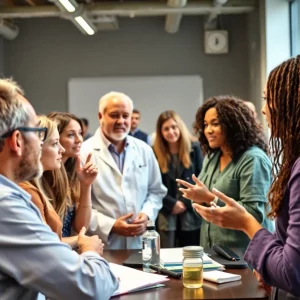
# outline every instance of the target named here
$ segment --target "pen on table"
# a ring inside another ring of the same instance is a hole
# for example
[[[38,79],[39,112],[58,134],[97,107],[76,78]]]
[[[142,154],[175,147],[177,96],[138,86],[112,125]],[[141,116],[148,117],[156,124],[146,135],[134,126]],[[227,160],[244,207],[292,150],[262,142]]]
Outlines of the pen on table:
[[[175,278],[179,279],[180,277],[181,279],[181,273],[178,273],[170,271],[164,268],[152,265],[150,265],[149,268],[156,271],[161,274],[169,276]]]
[[[214,243],[212,247],[215,252],[220,256],[228,260],[233,261],[239,260],[239,257],[235,257],[226,252],[226,250],[225,250],[220,246],[216,244],[215,245]]]

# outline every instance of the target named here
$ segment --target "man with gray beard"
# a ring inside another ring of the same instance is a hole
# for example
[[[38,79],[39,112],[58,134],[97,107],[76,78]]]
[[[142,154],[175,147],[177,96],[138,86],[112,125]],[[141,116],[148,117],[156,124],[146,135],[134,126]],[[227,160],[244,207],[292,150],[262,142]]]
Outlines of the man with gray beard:
[[[81,150],[81,157],[84,162],[88,154],[92,151],[92,160],[99,170],[97,177],[92,186],[92,201],[93,207],[89,233],[99,235],[108,249],[142,249],[141,236],[146,230],[147,221],[156,219],[158,212],[162,206],[162,200],[167,190],[162,183],[159,167],[151,147],[142,141],[131,136],[128,136],[131,125],[131,117],[133,109],[133,102],[127,95],[117,92],[110,92],[102,97],[99,102],[99,111],[98,115],[100,126],[93,137],[83,143]]]

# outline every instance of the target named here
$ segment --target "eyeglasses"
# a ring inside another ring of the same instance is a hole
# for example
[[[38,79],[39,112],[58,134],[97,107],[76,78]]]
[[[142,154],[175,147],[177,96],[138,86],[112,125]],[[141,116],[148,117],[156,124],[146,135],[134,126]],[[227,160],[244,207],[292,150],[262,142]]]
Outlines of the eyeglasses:
[[[25,132],[35,132],[40,140],[44,142],[47,136],[48,129],[45,127],[18,127],[8,132],[1,136],[1,138],[5,138],[9,137],[17,130]]]

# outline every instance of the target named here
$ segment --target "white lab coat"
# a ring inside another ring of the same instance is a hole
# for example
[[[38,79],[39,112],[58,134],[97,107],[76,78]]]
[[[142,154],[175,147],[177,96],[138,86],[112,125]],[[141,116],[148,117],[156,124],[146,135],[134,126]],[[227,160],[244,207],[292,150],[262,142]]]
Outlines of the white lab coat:
[[[85,161],[88,154],[92,151],[92,161],[98,168],[98,174],[96,179],[92,186],[92,198],[93,208],[91,221],[89,231],[89,235],[97,234],[106,245],[104,249],[141,249],[141,237],[123,237],[110,232],[117,218],[118,218],[133,211],[134,216],[140,212],[146,213],[150,220],[155,220],[159,211],[162,206],[162,200],[168,191],[162,183],[161,176],[158,164],[153,152],[152,148],[142,141],[127,135],[127,144],[123,171],[122,175],[108,148],[100,128],[98,128],[94,136],[83,143],[81,151],[81,160]]]

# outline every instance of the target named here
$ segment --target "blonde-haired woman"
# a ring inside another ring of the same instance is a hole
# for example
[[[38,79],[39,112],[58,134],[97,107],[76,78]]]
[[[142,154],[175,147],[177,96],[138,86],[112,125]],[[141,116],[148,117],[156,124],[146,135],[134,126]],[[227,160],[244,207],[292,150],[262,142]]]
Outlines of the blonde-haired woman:
[[[68,191],[68,181],[65,173],[60,170],[62,165],[62,156],[65,150],[61,145],[59,141],[59,134],[56,123],[52,121],[45,116],[39,116],[40,126],[47,128],[47,135],[42,147],[41,161],[43,168],[43,174],[41,178],[37,178],[20,184],[20,186],[32,196],[32,201],[38,208],[44,221],[59,237],[62,241],[67,243],[73,247],[77,245],[77,237],[67,238],[62,238],[62,222],[59,216],[54,209],[53,204],[56,205],[56,201],[63,202],[65,201]],[[54,179],[62,183],[59,190],[54,193],[52,187],[52,183],[49,184],[48,178],[51,173]]]
[[[191,141],[191,136],[185,124],[176,112],[170,110],[161,113],[157,121],[156,130],[156,138],[153,148],[161,170],[163,184],[168,188],[168,193],[163,200],[163,206],[158,216],[157,222],[158,230],[161,236],[161,248],[181,247],[189,245],[199,245],[200,241],[200,232],[201,220],[194,212],[190,201],[184,198],[177,188],[176,177],[192,183],[192,174],[199,175],[202,167],[202,158],[199,143]]]

